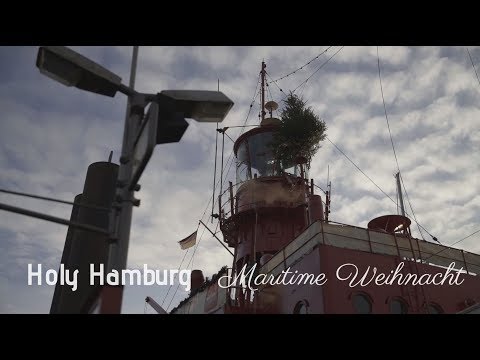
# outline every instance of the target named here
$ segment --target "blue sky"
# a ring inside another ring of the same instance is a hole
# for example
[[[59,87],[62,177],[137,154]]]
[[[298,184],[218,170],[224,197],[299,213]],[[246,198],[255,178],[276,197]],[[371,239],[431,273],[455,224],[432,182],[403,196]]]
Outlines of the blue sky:
[[[480,86],[465,47],[381,47],[379,51],[386,108],[404,181],[418,221],[444,244],[450,244],[480,228],[480,163],[477,155],[480,151]],[[41,75],[35,65],[37,47],[0,47],[0,106],[2,113],[0,124],[0,187],[69,200],[82,191],[85,172],[90,163],[107,159],[110,150],[114,150],[114,160],[118,162],[127,99],[120,94],[110,98],[63,86]],[[177,269],[184,255],[176,242],[195,230],[211,196],[215,142],[215,125],[189,121],[190,125],[180,143],[158,146],[141,179],[142,189],[137,195],[143,203],[134,212],[129,255],[129,267],[140,267],[144,264],[156,269]],[[345,47],[298,91],[328,125],[328,137],[336,144],[392,198],[396,196],[394,175],[396,168],[387,128],[378,78],[376,47]],[[140,47],[136,87],[141,92],[157,92],[167,89],[193,89],[216,90],[219,78],[221,90],[236,103],[223,125],[230,126],[243,124],[253,97],[262,59],[266,60],[268,73],[275,79],[296,69],[326,49],[326,45],[310,47]],[[0,211],[0,313],[48,313],[53,292],[52,286],[27,286],[27,263],[33,263],[56,269],[60,260],[67,227]],[[340,222],[363,226],[376,216],[396,212],[396,206],[346,160],[329,142],[325,141],[313,161],[310,174],[321,187],[325,186],[328,164],[333,190],[331,219]],[[132,47],[78,47],[72,48],[115,72],[127,83]],[[193,267],[202,269],[208,277],[224,265],[231,265],[231,256],[205,231],[194,258]],[[168,287],[127,287],[123,307],[123,313],[144,313],[144,297],[150,296],[162,303]],[[68,218],[71,210],[70,206],[0,194],[0,202]],[[277,83],[285,92],[294,89],[340,47],[334,45],[328,52],[295,74]],[[457,245],[469,251],[480,252],[479,234]],[[469,47],[477,72],[480,66],[480,47]],[[281,104],[282,95],[274,83],[269,86],[272,98]],[[258,124],[258,98],[248,120],[248,124]],[[170,309],[186,295],[179,290],[171,302]],[[241,130],[237,128],[227,131],[234,140]],[[233,144],[226,138],[226,160]],[[164,303],[169,304],[174,288]],[[417,228],[413,226],[414,235],[419,236]],[[235,179],[231,170],[228,178]]]

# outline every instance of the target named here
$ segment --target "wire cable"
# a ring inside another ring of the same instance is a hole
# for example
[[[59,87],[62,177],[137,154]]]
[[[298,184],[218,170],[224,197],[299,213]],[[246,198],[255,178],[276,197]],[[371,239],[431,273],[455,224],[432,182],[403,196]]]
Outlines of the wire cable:
[[[78,206],[97,210],[106,211],[110,211],[110,209],[105,207],[98,206],[87,204],[70,202],[70,201],[61,200],[53,198],[36,195],[27,193],[8,190],[4,189],[0,189],[0,192],[8,194],[26,197],[43,200],[60,203],[74,206]]]
[[[287,95],[280,87],[276,82],[273,82],[276,85],[280,92],[284,94],[286,98]],[[265,74],[271,79],[272,79],[268,72],[265,71]],[[270,82],[271,84],[272,82],[272,81]]]
[[[480,86],[480,79],[476,69],[472,58],[469,50],[468,47],[466,47],[470,60],[472,64],[472,66],[476,75],[477,79],[479,83]]]
[[[426,259],[425,260],[425,261],[429,259],[434,256],[435,256],[444,251],[448,249],[454,245],[455,245],[480,232],[480,229],[478,230],[451,244],[445,245],[445,248],[434,254],[433,254]]]
[[[343,151],[326,136],[326,139],[343,155],[368,179],[369,180],[388,198],[396,205],[398,205],[397,204],[394,199],[393,199],[375,183],[370,177],[353,162]],[[420,224],[415,220],[414,220],[417,224],[431,236],[434,240],[438,242],[438,239],[432,235]],[[406,215],[410,215],[407,213],[406,211]]]
[[[191,267],[190,266],[191,264],[193,268],[193,261],[195,254],[196,250],[197,250],[203,237],[205,230],[205,226],[198,242],[195,247],[192,255],[189,262],[186,267],[187,269]],[[177,293],[180,286],[180,282],[178,282],[178,284],[174,293],[166,309],[167,313]],[[197,230],[198,232],[198,227]]]
[[[239,135],[240,137],[243,133],[249,118],[253,104],[258,96],[259,92],[257,94],[257,90],[259,82],[257,82],[257,87],[255,90],[255,94],[253,99],[250,105],[249,110],[245,119],[244,124],[241,128],[241,130]],[[230,163],[230,165],[225,176],[222,180],[226,181],[233,163],[233,158],[232,156],[234,152],[233,148],[232,150],[229,157]],[[203,235],[205,231],[205,229],[204,229],[198,243],[197,244],[187,267],[189,267],[191,262],[193,266],[193,260],[197,249],[201,241]],[[216,231],[218,227],[219,223],[218,221],[214,232],[217,232]],[[227,159],[227,165],[226,163],[225,168],[227,167],[229,161]],[[205,211],[202,217],[202,221],[205,214]],[[179,289],[179,284],[175,292]],[[208,207],[209,203],[208,205],[207,203],[207,209]],[[173,302],[173,297],[172,300]]]
[[[379,59],[378,46],[377,47],[377,55],[378,73],[382,98],[383,106],[384,108],[384,112],[390,137],[392,147],[398,171],[400,172],[399,164],[395,149],[392,135],[389,123],[384,96],[383,87],[381,78],[380,63]]]
[[[314,186],[321,190],[325,195],[326,193],[326,191],[324,190],[319,186],[315,184],[314,185]]]
[[[385,117],[386,118],[387,126],[391,142],[391,144],[396,163],[400,178],[408,200],[410,208],[411,208],[413,217],[416,223],[421,237],[425,240],[422,233],[420,227],[417,225],[419,224],[416,218],[415,211],[414,213],[413,207],[409,199],[403,179],[401,175],[401,171],[399,165],[399,163],[395,148],[392,134],[389,122],[386,106],[383,89],[381,74],[381,70],[379,56],[379,50],[377,45],[377,58],[378,74],[379,80],[382,99]],[[438,242],[437,237],[432,236],[433,239]]]
[[[259,74],[256,85],[253,98],[250,104],[248,112],[243,125],[241,126],[233,126],[227,128],[237,127],[241,128],[240,136],[242,134],[247,124],[254,103],[259,93],[257,92],[260,82],[260,74]],[[193,266],[193,260],[197,249],[203,237],[205,231],[205,227],[194,249],[194,251],[187,266],[187,269],[192,264]],[[230,161],[233,154],[233,150],[232,150],[223,170],[227,167],[229,162],[230,162],[230,166],[228,171],[225,177],[225,181],[228,176],[231,166],[233,162]],[[202,215],[201,219],[203,221],[207,210],[209,206],[212,199],[210,198]],[[166,309],[167,312],[179,288],[180,284],[179,283],[170,302]],[[162,303],[162,307],[166,299],[171,288],[171,286],[168,291]],[[219,179],[215,185],[214,189],[217,187],[223,178]],[[184,258],[185,260],[186,252],[182,260],[181,264],[183,264]],[[198,230],[200,223],[199,222],[197,229]],[[214,199],[213,201],[219,201]],[[218,228],[218,222],[217,225]]]
[[[418,224],[414,210],[410,201],[409,196],[407,191],[403,180],[403,177],[400,172],[400,179],[404,190],[411,210],[412,210],[412,214],[417,225],[418,230],[422,239],[425,240],[425,239],[422,232],[420,227]],[[436,238],[432,236],[433,239],[440,243]]]
[[[293,93],[301,86],[307,82],[321,69],[332,59],[345,47],[343,46],[338,50],[323,63],[308,77],[293,90],[292,93]]]
[[[218,146],[218,121],[216,125],[215,150],[214,170],[214,171],[212,196],[212,208],[211,212],[212,218],[212,223],[213,221],[214,205],[215,193],[216,173],[217,164],[218,150],[217,152]]]
[[[179,270],[180,271],[182,265],[188,252],[189,252],[189,249],[187,249],[187,251],[185,253],[179,266],[178,269],[177,274]],[[165,296],[163,300],[161,305],[163,306],[165,302],[172,287],[172,285],[170,285],[166,295]],[[198,227],[197,230],[198,232]]]
[[[274,101],[274,99],[270,89],[270,87],[267,82],[267,87],[268,93],[270,97],[271,101]],[[277,113],[277,117],[278,115],[278,109],[274,111]],[[273,114],[272,115],[273,117]]]
[[[332,46],[329,46],[328,48],[324,50],[319,54],[313,58],[305,64],[293,71],[275,80],[270,81],[269,83],[276,82],[288,77],[294,74],[298,71],[309,65],[312,62],[317,59],[322,55],[328,51]]]

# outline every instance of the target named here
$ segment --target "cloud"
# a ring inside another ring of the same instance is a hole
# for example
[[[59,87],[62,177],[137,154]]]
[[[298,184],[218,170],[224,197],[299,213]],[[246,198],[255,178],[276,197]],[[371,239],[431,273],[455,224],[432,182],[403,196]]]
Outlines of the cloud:
[[[477,160],[480,144],[479,112],[480,86],[465,49],[461,47],[379,47],[383,89],[390,125],[403,178],[418,221],[445,244],[450,244],[477,230],[480,213],[480,164]],[[86,168],[92,162],[106,160],[111,149],[117,163],[120,154],[126,99],[121,94],[110,98],[63,86],[42,76],[35,67],[36,48],[32,47],[0,48],[0,106],[3,110],[0,125],[0,187],[69,200],[82,191]],[[161,269],[176,269],[185,255],[176,242],[196,230],[200,217],[213,229],[210,219],[214,161],[216,125],[189,121],[189,127],[179,144],[158,145],[140,181],[143,188],[136,194],[142,205],[134,210],[129,253],[129,266],[147,265]],[[346,47],[297,90],[327,123],[329,138],[339,147],[392,198],[396,198],[394,174],[397,170],[385,118],[378,76],[376,47]],[[193,89],[216,90],[220,78],[220,89],[236,103],[222,127],[258,123],[258,97],[247,117],[257,83],[262,59],[266,60],[269,79],[276,79],[301,66],[325,50],[328,46],[304,47],[140,47],[136,87],[139,91],[155,93],[167,89]],[[0,312],[48,312],[54,287],[29,287],[25,285],[26,263],[41,263],[56,268],[60,259],[67,227],[19,215],[2,212],[0,219]],[[324,189],[328,170],[332,184],[332,220],[364,227],[375,216],[396,212],[397,208],[332,145],[326,140],[313,160],[310,176]],[[231,265],[231,257],[211,235],[200,226],[198,248],[193,259],[193,268],[201,269],[209,277],[224,265]],[[72,48],[117,73],[128,83],[132,47],[79,47]],[[280,103],[284,93],[295,88],[341,47],[336,46],[293,75],[269,85],[266,96]],[[144,299],[148,294],[161,303],[169,288],[127,287],[123,311],[131,313],[144,312]],[[69,219],[71,210],[69,206],[1,194],[0,201]],[[469,251],[480,251],[476,235],[457,245]],[[470,51],[476,67],[480,70],[480,47],[471,47]],[[186,294],[179,289],[169,308],[177,304]],[[225,165],[233,144],[225,137]],[[226,132],[235,140],[242,128],[231,128]],[[186,267],[192,257],[193,248],[186,255],[182,267]],[[234,165],[227,178],[235,183]],[[176,291],[171,288],[165,307]],[[419,236],[416,226],[411,226],[415,235]]]

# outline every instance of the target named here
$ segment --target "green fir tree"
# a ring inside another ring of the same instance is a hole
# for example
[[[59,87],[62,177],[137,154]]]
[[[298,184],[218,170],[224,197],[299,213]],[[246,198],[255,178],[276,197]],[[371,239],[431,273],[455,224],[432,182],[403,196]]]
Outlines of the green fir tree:
[[[291,92],[284,101],[284,106],[281,113],[281,123],[277,132],[275,132],[271,145],[275,158],[281,162],[284,169],[299,163],[305,162],[309,169],[311,160],[320,147],[320,142],[325,139],[327,127],[324,121],[319,118],[314,112],[311,107],[307,107],[305,101],[294,93]]]

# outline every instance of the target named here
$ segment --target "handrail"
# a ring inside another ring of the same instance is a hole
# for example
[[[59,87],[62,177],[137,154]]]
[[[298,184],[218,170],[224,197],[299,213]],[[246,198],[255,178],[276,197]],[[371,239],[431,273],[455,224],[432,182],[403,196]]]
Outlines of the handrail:
[[[286,248],[290,246],[306,232],[308,228],[294,240],[283,247],[265,264],[261,267],[260,271],[264,271],[268,270],[267,274],[272,273],[280,266],[287,268],[287,260],[311,242],[315,238],[319,239],[317,235],[321,234],[321,243],[319,240],[313,248],[320,244],[330,246],[335,246],[335,244],[326,244],[325,239],[325,234],[333,235],[370,244],[368,252],[373,253],[380,253],[374,250],[372,246],[377,244],[393,248],[399,246],[395,238],[395,245],[388,244],[372,240],[370,236],[370,232],[374,232],[387,235],[393,235],[376,231],[371,229],[367,229],[343,224],[342,225],[367,231],[368,240],[352,237],[347,235],[328,232],[322,224],[331,224],[320,220],[310,225],[309,227],[318,222],[322,225],[317,233],[316,231],[309,239],[302,239],[303,244],[289,254],[285,253]],[[462,253],[463,260],[462,264],[467,274],[480,276],[479,272],[472,272],[469,268],[475,267],[480,269],[480,264],[473,263],[466,260],[465,254],[470,254],[480,259],[480,255],[467,252],[461,249],[452,248],[444,245],[440,245],[424,241],[435,246],[452,249]],[[405,260],[412,261],[412,259],[416,259],[415,252],[420,253],[420,248],[418,245],[416,249],[408,247],[399,247],[397,256]],[[448,256],[442,256],[434,252],[432,254],[424,249],[421,254],[425,257],[432,255],[439,259],[451,260],[456,262],[459,260]],[[419,262],[428,264],[434,266],[443,266],[433,261],[427,261],[423,259],[418,259]],[[274,261],[278,261],[278,265],[271,269],[268,269],[268,264]],[[413,238],[418,244],[421,240]],[[357,248],[357,250],[364,251],[363,249]],[[412,256],[406,256],[409,252]],[[400,250],[405,254],[401,255]],[[290,266],[294,264],[293,262]]]

